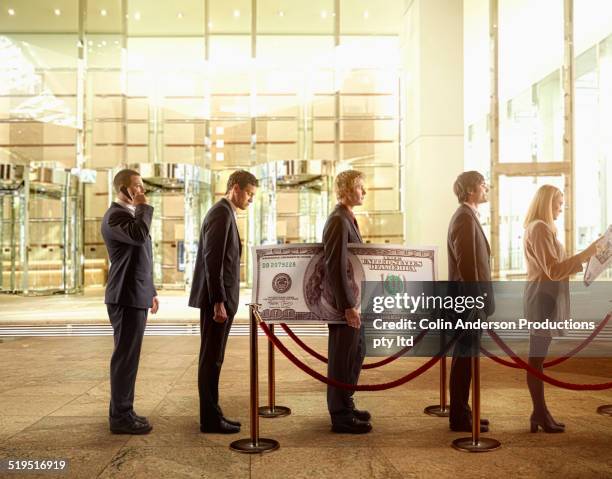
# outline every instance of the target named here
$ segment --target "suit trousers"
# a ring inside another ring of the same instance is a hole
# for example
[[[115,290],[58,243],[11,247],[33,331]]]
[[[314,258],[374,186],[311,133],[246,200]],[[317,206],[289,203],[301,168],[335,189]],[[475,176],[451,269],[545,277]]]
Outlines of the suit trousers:
[[[464,425],[471,424],[472,413],[469,404],[470,386],[472,377],[471,370],[471,358],[479,353],[478,347],[480,343],[479,339],[482,331],[466,331],[459,339],[453,351],[453,357],[451,365],[449,384],[450,402],[449,419],[450,425],[458,427]]]
[[[222,323],[214,322],[214,315],[213,306],[200,308],[201,344],[199,356],[198,381],[198,386],[200,402],[200,425],[217,423],[223,413],[219,405],[219,398],[218,385],[227,342],[234,316],[229,316],[226,321]]]
[[[127,416],[133,412],[134,393],[141,349],[147,319],[148,309],[134,308],[117,304],[107,304],[107,310],[113,330],[114,342],[114,348],[110,363],[110,375],[111,397],[109,408],[109,418],[114,419],[119,419]]]
[[[329,331],[328,342],[328,377],[337,381],[357,385],[366,352],[364,326],[358,329],[342,324],[328,324]],[[354,391],[346,390],[327,385],[327,403],[332,423],[341,422],[351,418],[353,409],[355,408],[353,398]]]

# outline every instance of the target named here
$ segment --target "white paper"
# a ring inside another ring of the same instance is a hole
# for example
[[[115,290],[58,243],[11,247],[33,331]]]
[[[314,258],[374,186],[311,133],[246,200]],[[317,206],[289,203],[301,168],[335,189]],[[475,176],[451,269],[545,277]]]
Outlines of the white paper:
[[[591,257],[587,266],[584,277],[584,282],[587,287],[608,267],[612,264],[612,225],[610,225],[603,238],[601,247],[598,247],[598,253]]]

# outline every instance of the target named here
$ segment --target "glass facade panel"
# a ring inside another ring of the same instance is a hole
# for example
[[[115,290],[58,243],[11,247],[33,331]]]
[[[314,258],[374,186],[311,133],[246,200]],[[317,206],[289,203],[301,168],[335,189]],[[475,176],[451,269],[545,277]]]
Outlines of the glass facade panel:
[[[499,84],[500,126],[500,162],[518,163],[523,162],[563,161],[563,108],[560,70],[563,62],[563,3],[555,0],[544,0],[537,2],[499,0]]]

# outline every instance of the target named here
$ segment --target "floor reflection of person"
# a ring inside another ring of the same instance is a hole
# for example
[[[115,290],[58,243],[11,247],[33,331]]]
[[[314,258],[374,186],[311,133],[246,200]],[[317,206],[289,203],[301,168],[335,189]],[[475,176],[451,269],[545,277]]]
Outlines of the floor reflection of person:
[[[563,194],[558,188],[550,185],[543,185],[538,190],[530,205],[525,220],[524,251],[527,269],[527,281],[524,297],[524,312],[527,320],[537,322],[549,319],[553,322],[569,319],[570,308],[569,295],[569,277],[582,270],[582,264],[597,252],[597,240],[585,250],[571,257],[567,257],[563,246],[557,238],[557,230],[554,222],[562,212]],[[565,426],[554,419],[546,406],[543,381],[527,372],[527,383],[533,404],[533,410],[530,420],[532,433],[540,428],[549,433],[557,433],[564,432]],[[563,330],[537,329],[530,332],[529,365],[538,370],[543,372],[543,364],[553,336],[563,334]]]
[[[361,205],[366,193],[364,186],[362,173],[354,170],[341,172],[335,179],[335,189],[338,203],[326,222],[323,233],[323,239],[325,263],[325,280],[333,295],[333,306],[336,310],[343,311],[346,324],[330,324],[328,343],[328,377],[337,381],[357,385],[365,354],[365,339],[358,307],[360,298],[355,295],[349,276],[348,243],[363,243],[353,210],[355,206]],[[333,432],[359,434],[371,431],[370,415],[368,411],[356,409],[353,398],[353,391],[328,386],[327,391],[328,408],[331,418]]]

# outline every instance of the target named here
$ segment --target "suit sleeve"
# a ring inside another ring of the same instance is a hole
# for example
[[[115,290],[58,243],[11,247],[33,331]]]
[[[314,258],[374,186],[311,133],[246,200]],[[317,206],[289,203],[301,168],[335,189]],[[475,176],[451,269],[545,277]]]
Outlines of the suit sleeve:
[[[137,246],[143,245],[148,239],[154,207],[144,204],[137,206],[135,216],[133,216],[127,211],[122,209],[118,209],[109,216],[108,223],[110,229],[112,240]]]
[[[538,265],[550,280],[555,281],[560,281],[566,279],[573,274],[582,271],[582,263],[579,255],[575,255],[560,262],[557,254],[557,250],[553,233],[544,223],[539,223],[535,225],[531,234],[531,244],[534,258]]]
[[[452,233],[451,239],[459,273],[462,281],[467,282],[477,282],[479,279],[477,273],[476,262],[476,230],[477,226],[473,218],[467,214],[463,214],[458,218]]]
[[[223,260],[225,256],[225,250],[231,225],[231,219],[227,213],[219,208],[209,219],[209,221],[204,225],[202,233],[203,249],[203,260],[205,264],[206,278],[209,297],[212,303],[224,302],[227,300],[223,283]]]
[[[328,285],[332,287],[337,308],[342,311],[346,309],[353,308],[356,304],[356,300],[349,284],[347,273],[347,255],[348,233],[347,225],[341,217],[334,216],[329,219],[326,234],[324,240],[324,250],[326,273],[328,280]]]

